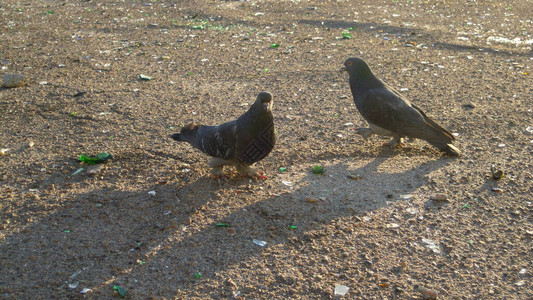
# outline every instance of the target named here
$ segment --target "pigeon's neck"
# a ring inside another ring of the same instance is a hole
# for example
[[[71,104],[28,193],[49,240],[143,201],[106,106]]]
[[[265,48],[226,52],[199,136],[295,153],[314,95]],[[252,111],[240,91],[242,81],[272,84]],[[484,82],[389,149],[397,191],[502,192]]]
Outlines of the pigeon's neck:
[[[351,76],[349,80],[350,80],[350,87],[354,95],[359,95],[371,89],[384,87],[384,85],[381,81],[372,74],[368,74],[365,76]]]

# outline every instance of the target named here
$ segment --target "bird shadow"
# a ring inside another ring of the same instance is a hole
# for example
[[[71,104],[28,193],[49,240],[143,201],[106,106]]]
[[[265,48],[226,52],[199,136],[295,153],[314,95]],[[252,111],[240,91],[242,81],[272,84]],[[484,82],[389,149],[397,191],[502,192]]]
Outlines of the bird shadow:
[[[426,175],[447,165],[451,160],[437,159],[418,164],[395,165],[400,158],[381,155],[372,159],[362,159],[355,162],[349,158],[339,158],[325,165],[326,174],[318,175],[306,170],[278,174],[267,182],[253,182],[243,179],[235,179],[222,183],[203,176],[185,185],[170,184],[153,186],[154,197],[144,192],[118,190],[105,188],[73,195],[54,210],[8,237],[0,245],[0,258],[2,265],[0,288],[4,294],[16,297],[23,297],[36,294],[63,297],[77,297],[81,288],[91,288],[90,297],[110,297],[113,284],[127,287],[130,297],[186,297],[199,290],[213,297],[228,297],[232,293],[226,285],[203,286],[205,282],[224,280],[224,273],[237,268],[244,273],[251,272],[250,264],[276,247],[288,247],[296,242],[305,244],[307,235],[321,233],[327,225],[340,219],[369,214],[396,201],[404,201],[398,195],[412,192],[427,182]],[[251,283],[243,292],[243,296],[260,292],[254,279],[244,277],[242,284]],[[21,280],[28,282],[24,289],[10,286],[9,282]],[[258,241],[266,242],[266,246],[257,245]],[[350,173],[358,176],[349,178]]]

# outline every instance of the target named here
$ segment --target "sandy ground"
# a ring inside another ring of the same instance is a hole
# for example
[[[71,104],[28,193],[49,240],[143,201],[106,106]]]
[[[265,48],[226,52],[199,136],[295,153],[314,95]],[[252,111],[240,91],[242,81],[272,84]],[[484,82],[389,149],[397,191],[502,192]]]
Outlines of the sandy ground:
[[[0,72],[24,74],[30,79],[27,86],[0,89],[0,148],[7,149],[0,159],[0,299],[103,299],[120,297],[113,286],[122,287],[129,299],[289,299],[330,299],[346,285],[345,299],[421,299],[428,296],[418,290],[430,289],[442,299],[532,299],[533,245],[533,116],[531,2],[527,1],[346,1],[13,1],[0,2]],[[456,145],[465,155],[448,159],[422,140],[410,141],[404,149],[383,148],[384,137],[365,142],[353,130],[366,125],[353,104],[346,74],[338,71],[346,58],[353,56],[364,58],[377,75],[458,136]],[[279,140],[273,152],[258,165],[270,178],[258,183],[239,176],[224,182],[210,178],[206,155],[167,137],[189,121],[215,125],[239,117],[263,89],[274,94],[274,114]],[[114,159],[90,171],[76,159],[83,153],[95,154],[109,151]],[[490,165],[506,172],[499,182],[491,178]],[[325,174],[315,175],[310,170],[315,164],[325,167]],[[429,199],[443,193],[445,201]],[[140,73],[153,79],[140,80]]]

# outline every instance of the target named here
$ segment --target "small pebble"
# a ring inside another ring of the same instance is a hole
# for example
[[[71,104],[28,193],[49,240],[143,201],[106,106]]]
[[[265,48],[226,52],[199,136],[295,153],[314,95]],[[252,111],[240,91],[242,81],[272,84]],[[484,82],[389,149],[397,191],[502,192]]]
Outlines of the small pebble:
[[[526,284],[526,281],[525,280],[521,280],[517,282],[514,284],[517,286],[522,286]]]
[[[423,299],[437,299],[438,294],[437,291],[428,289],[424,287],[420,286],[419,285],[417,289],[420,294],[421,294]]]
[[[13,88],[23,86],[27,84],[28,84],[28,80],[26,76],[18,74],[5,73],[3,79],[3,84],[2,86],[6,88]]]
[[[440,193],[440,194],[431,195],[430,198],[430,200],[439,201],[446,201],[447,199],[447,195],[445,194]]]
[[[84,173],[88,176],[93,176],[100,172],[101,170],[101,165],[92,165],[88,167],[86,173]]]

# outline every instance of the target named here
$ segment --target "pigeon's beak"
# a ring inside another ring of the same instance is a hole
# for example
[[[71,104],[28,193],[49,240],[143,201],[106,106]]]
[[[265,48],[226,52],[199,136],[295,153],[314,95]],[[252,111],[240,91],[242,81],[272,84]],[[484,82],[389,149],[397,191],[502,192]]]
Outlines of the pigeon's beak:
[[[273,101],[269,101],[271,102],[266,103],[266,105],[265,105],[267,110],[272,111],[273,105]]]
[[[346,66],[342,66],[339,71],[342,72],[347,71],[347,70]]]

